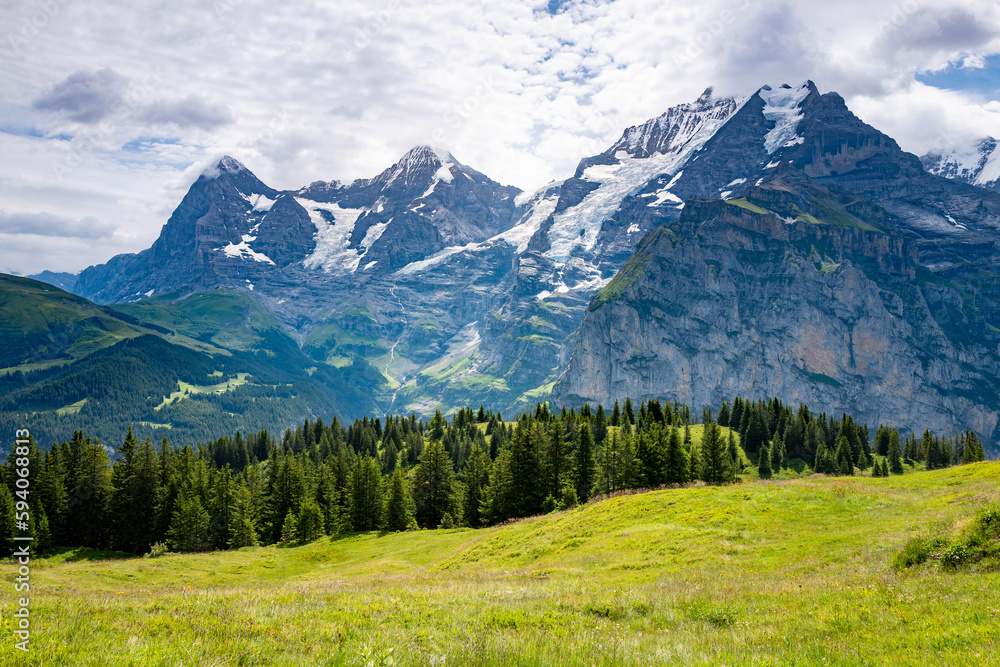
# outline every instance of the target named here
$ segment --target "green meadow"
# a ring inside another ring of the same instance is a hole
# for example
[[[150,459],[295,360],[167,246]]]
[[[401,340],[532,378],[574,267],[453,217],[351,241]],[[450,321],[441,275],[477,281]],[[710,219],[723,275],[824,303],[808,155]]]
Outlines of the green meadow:
[[[144,558],[85,550],[57,550],[31,564],[32,641],[30,654],[13,648],[14,565],[2,564],[0,662],[5,665],[915,665],[1000,665],[1000,577],[995,562],[946,570],[936,561],[898,571],[891,561],[914,536],[960,536],[982,509],[1000,504],[1000,463],[980,463],[883,479],[808,477],[715,487],[700,485],[601,499],[577,508],[485,529],[426,530],[400,533],[355,533],[302,545]]]

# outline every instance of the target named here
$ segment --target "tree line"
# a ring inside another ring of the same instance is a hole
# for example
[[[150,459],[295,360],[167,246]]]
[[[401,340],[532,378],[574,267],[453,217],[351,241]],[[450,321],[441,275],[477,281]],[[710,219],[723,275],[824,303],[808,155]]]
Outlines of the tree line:
[[[904,473],[904,463],[922,462],[927,469],[984,460],[983,445],[971,431],[943,439],[925,430],[921,438],[880,425],[872,438],[868,427],[845,414],[837,418],[779,402],[736,399],[695,418],[689,407],[676,403],[616,401],[609,413],[602,405],[553,412],[545,402],[510,423],[497,413],[463,407],[448,419],[439,412],[427,421],[413,415],[357,420],[349,424],[308,420],[277,438],[265,430],[216,439],[195,448],[136,438],[130,430],[116,451],[81,432],[43,452],[32,440],[28,456],[31,526],[38,552],[54,544],[146,554],[151,548],[196,551],[310,540],[351,531],[391,531],[458,526],[479,527],[574,506],[598,496],[630,490],[694,483],[723,484],[738,482],[752,465],[763,479],[788,467],[834,475],[870,474],[878,477]],[[0,471],[0,556],[11,553],[16,511],[14,471],[25,463],[12,454]]]

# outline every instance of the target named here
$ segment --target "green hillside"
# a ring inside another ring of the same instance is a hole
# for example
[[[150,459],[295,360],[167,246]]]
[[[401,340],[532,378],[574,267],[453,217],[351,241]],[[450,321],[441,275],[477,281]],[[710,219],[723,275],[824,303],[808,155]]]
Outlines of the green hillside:
[[[28,424],[42,445],[70,438],[75,430],[84,430],[105,442],[120,442],[131,425],[137,435],[158,440],[165,435],[178,444],[197,444],[220,432],[271,430],[277,432],[306,417],[337,412],[349,416],[375,413],[382,378],[371,366],[346,360],[339,369],[310,360],[267,312],[239,291],[217,290],[181,299],[178,293],[123,306],[103,307],[42,282],[0,274],[0,426],[8,432]],[[2,453],[10,443],[0,443]]]
[[[0,310],[3,314],[0,325],[0,375],[19,367],[23,370],[31,370],[71,362],[110,345],[149,332],[134,321],[127,322],[111,310],[42,282],[0,273]]]
[[[260,346],[265,340],[264,333],[280,331],[280,325],[263,307],[253,302],[246,293],[236,290],[218,289],[182,298],[179,293],[166,294],[132,304],[119,304],[113,308],[144,323],[152,324],[183,335],[229,349],[250,350]]]
[[[30,657],[8,654],[5,664],[146,665],[681,665],[992,665],[1000,663],[1000,573],[976,565],[948,572],[936,563],[896,571],[890,562],[914,535],[959,535],[982,508],[1000,503],[1000,463],[981,463],[884,479],[814,477],[716,487],[697,486],[614,497],[562,512],[488,529],[353,534],[294,547],[264,547],[153,559],[97,560],[102,554],[77,550],[36,561],[32,570],[34,637]],[[0,622],[0,635],[9,636],[14,627],[7,613]],[[8,585],[0,596],[5,608],[12,607],[13,590]]]

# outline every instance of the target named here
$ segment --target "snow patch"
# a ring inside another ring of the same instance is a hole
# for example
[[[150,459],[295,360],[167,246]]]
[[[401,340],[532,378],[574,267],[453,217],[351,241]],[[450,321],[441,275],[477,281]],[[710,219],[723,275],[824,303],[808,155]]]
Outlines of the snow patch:
[[[451,169],[454,165],[450,162],[446,162],[435,172],[434,177],[436,180],[443,181],[447,183],[451,183],[454,177]]]
[[[269,212],[278,198],[272,199],[268,198],[266,195],[254,193],[249,194],[238,191],[241,196],[251,205],[253,211],[258,212]]]
[[[350,240],[357,220],[366,211],[362,209],[343,209],[336,203],[331,204],[296,198],[297,202],[305,208],[317,230],[315,236],[316,246],[313,252],[303,262],[305,267],[311,269],[319,269],[329,273],[346,274],[357,270],[361,254],[358,249],[349,248]],[[320,211],[325,211],[334,217],[334,223],[329,223]]]
[[[461,252],[472,251],[480,247],[480,244],[474,242],[463,246],[456,246],[444,248],[433,255],[424,259],[412,262],[400,269],[396,271],[394,275],[404,276],[415,274],[442,263],[450,257]]]
[[[532,194],[532,198],[537,197],[537,201],[525,214],[515,226],[489,239],[487,243],[497,240],[503,241],[517,248],[517,253],[524,253],[531,238],[540,228],[542,224],[554,211],[559,199],[559,188],[549,185],[544,190],[551,190],[550,194],[546,197],[543,190]]]
[[[781,148],[800,144],[805,140],[795,133],[799,123],[803,118],[800,105],[810,92],[809,83],[804,83],[795,88],[784,86],[775,89],[765,86],[757,93],[765,103],[763,114],[766,119],[775,123],[775,127],[766,134],[764,143],[767,154],[772,154]]]
[[[360,244],[360,248],[362,252],[362,256],[367,253],[367,250],[380,238],[382,234],[393,219],[391,217],[390,220],[384,223],[378,223],[369,227],[363,239]]]
[[[149,298],[150,297],[155,293],[155,288],[144,293],[145,297]]]
[[[956,227],[967,231],[967,227],[956,221],[952,216],[948,215],[944,216]]]
[[[235,258],[249,258],[260,263],[268,263],[274,265],[275,263],[265,254],[254,251],[248,244],[255,240],[256,236],[246,234],[241,236],[242,241],[238,244],[230,243],[225,247],[216,249],[224,252],[228,257]]]
[[[647,206],[651,207],[655,207],[667,202],[674,204],[683,205],[683,201],[666,188],[663,188],[655,193],[656,199]]]
[[[730,187],[739,185],[744,183],[748,180],[745,178],[738,178],[728,183],[726,187]]]
[[[732,194],[732,190],[726,190],[721,193],[720,196],[721,199],[726,199]]]
[[[769,169],[777,167],[780,163],[780,161],[774,161],[770,162],[763,168],[768,169]]]

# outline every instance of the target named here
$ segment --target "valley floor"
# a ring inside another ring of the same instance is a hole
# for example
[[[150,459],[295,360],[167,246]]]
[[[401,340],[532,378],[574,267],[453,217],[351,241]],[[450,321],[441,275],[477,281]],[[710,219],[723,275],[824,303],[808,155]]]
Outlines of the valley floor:
[[[885,479],[815,477],[714,487],[699,486],[620,496],[567,511],[488,529],[355,534],[293,547],[267,547],[151,559],[89,560],[99,555],[76,549],[35,561],[32,573],[32,641],[29,655],[13,649],[11,613],[0,619],[0,657],[5,665],[673,665],[1000,665],[1000,572],[945,572],[932,565],[896,572],[889,563],[910,537],[927,531],[948,533],[968,522],[983,505],[1000,503],[1000,463],[982,463]],[[5,613],[14,607],[13,566],[4,562],[0,602]]]

